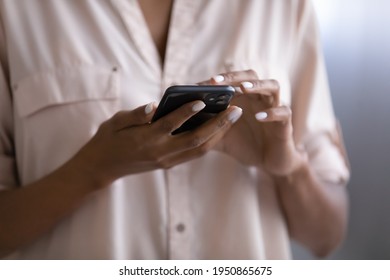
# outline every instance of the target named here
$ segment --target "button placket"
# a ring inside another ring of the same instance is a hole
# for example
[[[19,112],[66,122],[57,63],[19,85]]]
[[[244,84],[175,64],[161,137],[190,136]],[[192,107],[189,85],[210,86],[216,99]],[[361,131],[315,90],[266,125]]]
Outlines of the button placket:
[[[199,7],[201,1],[185,0],[175,2],[171,20],[171,26],[167,43],[167,48],[163,73],[163,78],[165,85],[170,86],[175,84],[188,82],[188,78],[187,74],[189,65],[188,61],[191,55],[191,48],[193,40],[195,20],[196,11]]]
[[[191,54],[191,47],[193,39],[194,25],[195,17],[200,6],[200,1],[186,0],[175,1],[173,8],[166,53],[162,84],[164,88],[175,84],[188,82],[188,61]],[[167,171],[167,175],[169,208],[169,257],[172,259],[190,259],[190,254],[191,242],[190,238],[191,232],[191,219],[189,199],[189,192],[188,171],[186,165],[182,164]]]
[[[151,72],[157,77],[161,79],[161,63],[159,55],[156,47],[154,43],[149,30],[141,9],[137,1],[119,0],[111,0],[115,5],[129,33],[129,34],[143,59],[150,67]]]
[[[169,216],[169,257],[172,259],[186,259],[190,258],[190,224],[189,193],[188,194],[189,185],[187,173],[185,165],[179,165],[167,171],[168,184]]]

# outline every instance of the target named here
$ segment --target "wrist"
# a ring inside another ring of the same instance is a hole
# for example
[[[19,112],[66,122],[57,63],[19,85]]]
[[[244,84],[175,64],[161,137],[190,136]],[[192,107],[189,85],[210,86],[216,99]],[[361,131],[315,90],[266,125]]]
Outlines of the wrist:
[[[87,192],[92,192],[103,188],[109,185],[113,180],[108,179],[104,172],[99,167],[94,159],[87,157],[82,152],[77,154],[68,162],[64,166],[63,172],[65,179],[77,185],[82,188]]]
[[[266,149],[263,154],[263,159],[260,163],[260,167],[267,173],[272,176],[277,177],[285,177],[290,176],[295,173],[299,170],[308,165],[308,157],[306,152],[302,149],[297,148],[293,143],[289,143],[283,145],[273,146]]]
[[[283,185],[287,184],[288,185],[293,185],[297,182],[301,181],[308,177],[310,172],[310,168],[308,160],[306,153],[302,154],[301,152],[301,156],[299,160],[294,167],[288,172],[284,174],[282,174],[272,175],[273,179],[278,183],[283,182]]]

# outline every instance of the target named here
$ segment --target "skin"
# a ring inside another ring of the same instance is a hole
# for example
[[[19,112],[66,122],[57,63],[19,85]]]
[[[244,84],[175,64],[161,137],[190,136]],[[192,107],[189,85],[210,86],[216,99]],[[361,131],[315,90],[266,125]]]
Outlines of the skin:
[[[151,124],[150,122],[156,108],[153,104],[140,107],[132,111],[121,111],[102,124],[92,139],[70,160],[61,167],[49,175],[25,187],[7,191],[0,192],[0,228],[8,230],[0,230],[0,255],[3,256],[31,242],[55,226],[60,220],[78,207],[88,195],[100,189],[108,187],[115,180],[123,176],[164,168],[168,168],[203,155],[215,146],[231,127],[233,122],[240,117],[242,110],[236,107],[231,107],[203,125],[193,131],[172,136],[171,133],[203,107],[204,103],[200,101],[196,101],[187,104],[157,121]]]
[[[75,156],[54,172],[27,186],[13,190],[0,192],[0,228],[7,229],[0,231],[0,257],[32,242],[57,225],[63,218],[76,209],[93,192],[110,186],[113,181],[123,176],[164,168],[168,168],[203,155],[212,149],[217,149],[235,158],[243,164],[261,168],[274,178],[281,207],[284,212],[291,236],[307,246],[318,256],[325,256],[343,239],[347,221],[347,202],[345,189],[339,186],[327,184],[318,179],[308,163],[305,152],[298,149],[293,136],[292,113],[290,108],[279,104],[279,87],[277,81],[259,79],[253,70],[220,74],[225,79],[219,84],[227,84],[241,87],[243,94],[236,96],[233,101],[233,105],[213,119],[193,131],[173,136],[170,134],[196,112],[192,108],[202,106],[197,102],[189,103],[154,123],[149,123],[155,110],[155,105],[143,106],[131,111],[121,111],[101,125],[97,133]],[[169,19],[172,5],[172,0],[141,0],[139,4],[144,14],[153,39],[163,62],[168,34]],[[266,112],[268,117],[259,121],[254,116],[260,112]],[[244,88],[243,82],[252,82],[253,88]],[[211,84],[218,84],[215,78],[202,83]],[[232,125],[241,115],[241,109],[235,106],[243,107],[243,113],[238,122]]]
[[[324,257],[337,247],[344,237],[347,224],[347,212],[348,204],[346,190],[343,186],[321,181],[311,167],[306,152],[299,148],[294,137],[292,122],[292,112],[289,107],[280,104],[280,94],[278,81],[272,80],[260,80],[253,70],[219,74],[218,78],[223,77],[223,81],[218,83],[216,77],[201,83],[206,84],[226,84],[239,87],[243,93],[235,97],[231,103],[243,107],[243,115],[237,123],[225,136],[215,148],[230,155],[246,165],[259,167],[274,179],[281,208],[283,210],[291,237],[310,248],[314,254],[320,257]],[[259,113],[266,117],[259,120],[254,116]]]
[[[159,1],[151,0],[141,0],[143,1],[138,1],[138,3],[143,12],[144,17],[149,28],[150,34],[155,44],[161,59],[162,65],[165,58],[166,45],[168,37],[169,23],[173,4],[173,0],[163,0]]]

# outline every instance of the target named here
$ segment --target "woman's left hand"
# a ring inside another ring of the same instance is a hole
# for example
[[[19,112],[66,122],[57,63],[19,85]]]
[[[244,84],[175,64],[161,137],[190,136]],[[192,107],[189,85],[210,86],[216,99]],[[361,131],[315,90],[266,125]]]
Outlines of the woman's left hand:
[[[268,173],[272,175],[281,176],[289,175],[301,166],[306,159],[306,155],[301,151],[297,149],[293,136],[292,117],[292,113],[290,107],[280,104],[280,93],[278,81],[272,80],[260,80],[254,70],[247,70],[220,74],[203,83],[230,85],[241,89],[242,93],[237,93],[230,104],[243,108],[243,115],[240,119],[225,136],[215,148],[232,156],[241,162],[246,165],[258,166],[264,169]]]

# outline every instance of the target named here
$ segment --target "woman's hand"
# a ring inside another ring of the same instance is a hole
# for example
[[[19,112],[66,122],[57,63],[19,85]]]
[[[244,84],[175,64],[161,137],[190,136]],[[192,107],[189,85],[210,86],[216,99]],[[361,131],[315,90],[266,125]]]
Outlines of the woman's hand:
[[[163,168],[169,168],[173,166],[203,155],[218,143],[231,126],[242,114],[242,109],[235,107],[231,107],[196,129],[192,131],[174,135],[170,133],[179,127],[189,118],[204,108],[205,104],[201,101],[195,101],[186,104],[173,112],[153,123],[150,123],[156,107],[153,103],[138,108],[132,111],[121,111],[102,124],[95,135],[80,151],[72,160],[78,168],[83,168],[85,175],[95,179],[96,188],[105,186],[114,180],[123,176]]]
[[[170,134],[193,115],[202,109],[206,105],[200,101],[195,101],[184,105],[178,109],[155,122],[150,123],[155,110],[154,103],[129,111],[121,111],[102,124],[94,136],[75,156],[51,173],[24,187],[0,192],[0,227],[8,229],[0,232],[0,257],[8,254],[40,237],[81,204],[87,196],[97,190],[108,186],[113,181],[126,175],[162,168],[167,168],[199,156],[207,152],[221,139],[231,126],[242,114],[242,109],[235,107],[231,107],[191,132],[183,133],[174,136]]]
[[[280,105],[280,94],[278,81],[272,80],[260,80],[257,75],[252,69],[245,71],[231,72],[218,75],[205,82],[211,84],[222,84],[231,85],[241,90],[242,94],[237,94],[230,104],[240,106],[243,110],[243,116],[226,135],[216,148],[234,157],[244,164],[262,167],[265,171],[272,175],[282,176],[290,174],[295,170],[301,166],[306,159],[305,155],[297,149],[293,137],[293,130],[291,118],[291,109],[287,106]]]

